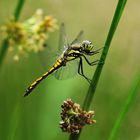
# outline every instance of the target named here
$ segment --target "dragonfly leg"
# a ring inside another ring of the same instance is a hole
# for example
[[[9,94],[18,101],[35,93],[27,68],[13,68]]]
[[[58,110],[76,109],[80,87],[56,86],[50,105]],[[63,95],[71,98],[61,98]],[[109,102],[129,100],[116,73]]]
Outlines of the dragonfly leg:
[[[83,64],[82,59],[83,58],[79,57],[80,59],[78,69],[78,74],[82,76],[90,83],[91,83],[91,80],[84,75],[83,68]]]
[[[103,47],[96,50],[89,53],[88,55],[92,55],[100,53],[100,52],[103,48]]]
[[[99,60],[94,60],[96,61],[91,62],[87,59],[85,55],[82,55],[83,57],[90,66],[93,66],[99,64]]]

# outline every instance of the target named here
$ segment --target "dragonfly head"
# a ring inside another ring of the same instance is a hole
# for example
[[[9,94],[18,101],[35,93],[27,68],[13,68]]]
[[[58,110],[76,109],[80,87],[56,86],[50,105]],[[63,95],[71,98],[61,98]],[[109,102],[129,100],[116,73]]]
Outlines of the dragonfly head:
[[[82,46],[83,51],[88,52],[89,52],[93,49],[93,45],[91,41],[85,40],[83,41],[81,46]]]

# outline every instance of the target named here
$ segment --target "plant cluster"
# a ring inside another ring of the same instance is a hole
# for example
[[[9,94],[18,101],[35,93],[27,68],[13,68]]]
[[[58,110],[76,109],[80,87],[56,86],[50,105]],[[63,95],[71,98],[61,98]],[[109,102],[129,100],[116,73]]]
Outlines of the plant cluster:
[[[68,100],[64,101],[63,105],[60,107],[62,108],[61,117],[62,121],[60,121],[60,129],[61,127],[62,131],[72,133],[78,134],[83,127],[84,126],[87,124],[91,124],[96,123],[96,120],[91,119],[94,117],[94,111],[85,111],[81,109],[79,104],[75,103],[70,99],[66,99]]]
[[[28,54],[30,52],[35,52],[42,51],[47,40],[49,36],[49,33],[52,32],[58,28],[57,24],[57,20],[51,16],[45,16],[42,10],[40,9],[38,9],[35,14],[28,19],[22,22],[14,20],[14,18],[12,19],[7,23],[1,27],[2,35],[3,33],[4,38],[7,38],[8,42],[9,50],[11,51],[15,51],[14,56],[14,60],[19,60],[19,56],[22,55]]]

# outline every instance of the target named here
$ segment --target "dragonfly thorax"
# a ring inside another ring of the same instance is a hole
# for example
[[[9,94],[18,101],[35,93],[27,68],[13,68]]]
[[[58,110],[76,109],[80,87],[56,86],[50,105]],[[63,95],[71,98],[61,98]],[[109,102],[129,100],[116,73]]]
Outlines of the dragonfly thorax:
[[[84,40],[81,45],[81,47],[82,51],[86,52],[90,52],[93,48],[93,45],[91,41],[85,40]]]

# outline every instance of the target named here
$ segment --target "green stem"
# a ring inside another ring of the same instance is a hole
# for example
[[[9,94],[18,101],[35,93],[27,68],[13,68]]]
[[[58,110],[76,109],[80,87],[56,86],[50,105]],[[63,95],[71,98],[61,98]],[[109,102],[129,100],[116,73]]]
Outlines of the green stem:
[[[109,49],[110,45],[112,40],[117,27],[121,16],[124,9],[125,5],[127,1],[128,0],[119,0],[118,3],[113,19],[111,25],[107,38],[105,42],[104,48],[102,54],[100,58],[99,64],[96,69],[96,70],[92,79],[92,81],[89,87],[86,97],[84,102],[83,109],[88,110],[92,102],[93,97],[95,93],[98,82],[99,79],[103,68],[103,63],[104,65]]]
[[[118,116],[116,121],[113,127],[113,129],[112,129],[109,137],[108,140],[113,140],[115,139],[118,132],[121,126],[122,121],[124,120],[125,116],[129,109],[132,105],[134,99],[138,91],[139,88],[140,90],[140,74],[137,76],[136,77],[134,81],[134,83],[128,94],[128,96],[125,103],[124,104],[124,105],[121,111],[120,112],[119,116]]]
[[[110,29],[108,33],[107,38],[105,42],[103,51],[101,56],[100,59],[99,63],[96,69],[94,74],[90,85],[84,101],[83,108],[85,110],[89,110],[89,108],[92,102],[96,89],[103,67],[103,63],[104,65],[109,49],[110,45],[112,40],[117,27],[121,16],[123,12],[125,5],[127,1],[128,0],[119,0],[117,5],[113,19],[111,24]],[[69,140],[78,140],[80,135],[80,133],[77,135],[71,134],[69,138]]]
[[[5,56],[6,52],[8,48],[8,40],[6,39],[4,40],[3,41],[2,46],[0,52],[0,67],[1,67],[3,60]]]
[[[4,40],[3,41],[0,53],[0,68],[1,66],[5,56],[8,49],[8,39],[7,38]],[[25,2],[25,0],[18,0],[17,6],[16,6],[14,14],[15,21],[18,21],[21,11]]]
[[[78,140],[80,136],[81,132],[80,130],[79,134],[70,134],[69,139],[70,140]]]
[[[18,2],[15,10],[14,15],[16,22],[19,18],[21,13],[21,11],[25,2],[25,0],[18,0]]]

